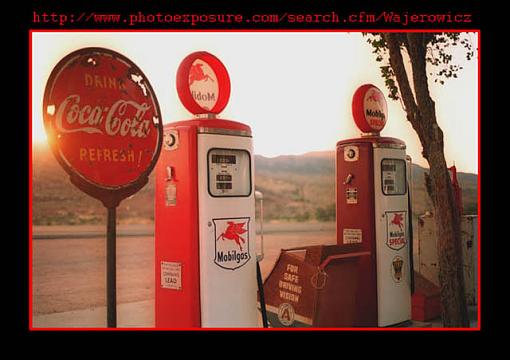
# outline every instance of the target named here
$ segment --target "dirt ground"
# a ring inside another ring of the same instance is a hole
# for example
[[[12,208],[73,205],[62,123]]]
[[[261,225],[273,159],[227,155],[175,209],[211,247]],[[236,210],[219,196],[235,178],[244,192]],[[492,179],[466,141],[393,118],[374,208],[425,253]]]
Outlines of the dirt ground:
[[[105,239],[101,237],[89,238],[41,239],[32,241],[33,249],[32,298],[33,315],[38,315],[104,306],[106,301],[105,272]],[[127,236],[117,238],[117,303],[127,303],[154,299],[154,238],[150,236]],[[317,232],[283,233],[265,234],[264,239],[265,257],[261,264],[261,270],[263,279],[269,274],[279,254],[280,249],[307,245],[336,244],[335,231],[320,231]]]

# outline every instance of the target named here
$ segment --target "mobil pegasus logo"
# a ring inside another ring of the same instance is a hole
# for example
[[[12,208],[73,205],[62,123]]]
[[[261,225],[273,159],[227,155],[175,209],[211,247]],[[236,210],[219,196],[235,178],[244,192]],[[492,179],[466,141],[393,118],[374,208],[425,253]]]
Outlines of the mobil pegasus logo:
[[[239,247],[240,251],[243,251],[242,247],[241,242],[245,243],[246,241],[241,235],[247,232],[247,229],[244,228],[246,222],[234,223],[236,222],[231,221],[227,221],[228,226],[224,232],[220,234],[220,236],[223,240],[227,239],[228,240],[233,240]]]
[[[387,226],[387,238],[386,243],[391,249],[395,250],[399,250],[405,246],[407,242],[406,230],[407,212],[405,211],[394,211],[392,212],[386,212]]]
[[[225,269],[234,270],[246,264],[250,259],[249,244],[250,246],[250,230],[249,232],[250,217],[244,218],[233,218],[213,219],[215,239],[215,264]]]
[[[393,219],[391,220],[391,224],[394,225],[398,226],[399,230],[403,230],[403,222],[404,220],[403,213],[396,213],[393,215]]]
[[[384,101],[384,98],[383,94],[377,91],[371,91],[368,97],[367,96],[367,101],[372,101],[376,102],[380,104]]]
[[[196,81],[215,81],[212,77],[204,72],[203,68],[204,64],[202,63],[196,63],[191,66],[190,71],[189,80],[189,84],[191,85]]]
[[[189,87],[193,98],[203,109],[212,109],[218,100],[219,88],[215,72],[206,62],[197,59],[191,66],[189,73]]]
[[[365,114],[366,119],[370,126],[374,128],[375,130],[383,128],[386,122],[387,114],[387,105],[383,94],[380,90],[376,88],[372,88],[366,93],[365,98],[364,104]]]

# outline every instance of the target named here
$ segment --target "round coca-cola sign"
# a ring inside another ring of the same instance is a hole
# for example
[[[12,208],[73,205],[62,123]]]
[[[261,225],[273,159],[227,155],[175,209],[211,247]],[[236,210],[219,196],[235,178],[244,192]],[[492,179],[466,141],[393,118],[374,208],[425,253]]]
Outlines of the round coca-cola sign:
[[[354,120],[358,128],[363,132],[367,133],[380,132],[384,127],[386,123],[388,114],[387,104],[383,93],[376,86],[369,84],[361,86],[355,91],[352,102],[352,111]]]
[[[162,119],[157,99],[147,78],[137,66],[124,56],[112,50],[101,48],[85,48],[71,53],[62,59],[53,69],[46,86],[43,103],[44,123],[50,145],[59,162],[75,181],[82,182],[101,189],[114,190],[128,188],[150,173],[159,155],[162,139]]]
[[[188,55],[181,63],[177,71],[176,84],[178,95],[183,105],[193,114],[217,114],[223,110],[227,104],[230,96],[230,79],[226,68],[218,58],[208,52],[200,51]]]

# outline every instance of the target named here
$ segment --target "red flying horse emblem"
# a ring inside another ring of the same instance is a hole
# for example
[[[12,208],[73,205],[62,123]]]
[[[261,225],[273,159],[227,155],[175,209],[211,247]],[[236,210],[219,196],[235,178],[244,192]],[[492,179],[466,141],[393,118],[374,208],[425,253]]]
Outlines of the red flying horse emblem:
[[[244,228],[246,222],[237,223],[230,221],[227,222],[227,227],[223,233],[221,233],[217,239],[218,241],[221,237],[222,238],[224,242],[225,239],[234,241],[239,245],[240,249],[241,252],[242,250],[241,240],[243,244],[244,243],[246,242],[244,238],[239,235],[241,235],[247,232],[248,230]]]
[[[403,213],[395,213],[393,219],[391,220],[391,224],[396,225],[397,225],[402,232],[404,223],[403,222],[404,220]]]
[[[196,81],[205,81],[210,80],[214,82],[214,79],[209,76],[210,75],[205,74],[203,69],[202,68],[203,64],[199,63],[196,64],[191,66],[190,72],[189,75],[189,85],[191,85]]]
[[[381,104],[384,99],[382,94],[376,91],[373,91],[371,95],[367,97],[367,100],[370,101],[374,101]]]

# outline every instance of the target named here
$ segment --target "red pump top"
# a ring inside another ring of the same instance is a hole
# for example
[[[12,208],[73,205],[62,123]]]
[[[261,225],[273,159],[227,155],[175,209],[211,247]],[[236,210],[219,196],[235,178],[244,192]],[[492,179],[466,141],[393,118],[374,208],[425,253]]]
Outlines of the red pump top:
[[[183,120],[166,124],[163,129],[166,129],[171,127],[182,126],[195,126],[199,128],[204,128],[225,129],[230,130],[241,131],[246,132],[246,136],[251,136],[251,129],[248,125],[238,122],[230,120],[222,119],[218,119],[195,119]]]
[[[337,149],[340,146],[355,143],[367,143],[387,145],[396,145],[405,148],[405,142],[399,139],[390,137],[368,136],[357,138],[353,138],[339,141],[336,145]]]

